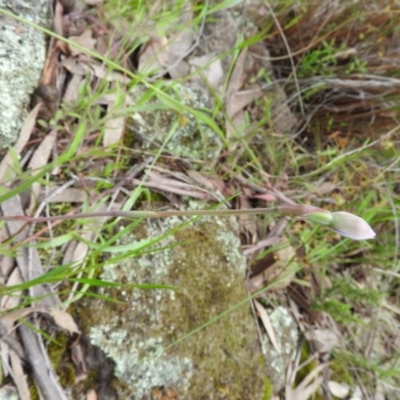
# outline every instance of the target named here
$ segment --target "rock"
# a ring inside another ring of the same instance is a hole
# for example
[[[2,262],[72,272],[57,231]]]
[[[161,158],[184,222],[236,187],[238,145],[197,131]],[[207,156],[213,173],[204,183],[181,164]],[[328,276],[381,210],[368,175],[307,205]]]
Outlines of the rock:
[[[3,386],[0,390],[0,400],[19,400],[20,398],[17,391],[15,387],[7,385],[5,386]]]
[[[296,322],[290,312],[284,306],[277,306],[269,315],[269,319],[274,330],[277,342],[278,348],[280,350],[279,355],[275,350],[267,337],[266,336],[263,345],[263,352],[268,362],[267,368],[268,370],[267,375],[272,383],[275,394],[284,388],[288,363],[292,361],[296,355],[296,349],[298,344],[299,336]]]
[[[26,117],[30,96],[33,91],[38,85],[46,55],[46,44],[45,35],[36,29],[5,15],[0,12],[0,85],[1,89],[0,104],[0,149],[12,144],[17,138]],[[43,26],[47,26],[48,18],[48,0],[32,0],[28,1],[18,0],[0,0],[0,7],[28,20]]]
[[[238,226],[234,217],[226,218],[208,217],[202,218],[188,225],[186,219],[172,217],[162,220],[147,221],[136,228],[133,234],[124,235],[120,242],[138,249],[146,241],[162,238],[152,249],[164,248],[156,251],[145,250],[145,254],[106,264],[100,278],[107,281],[130,283],[160,283],[176,286],[177,290],[156,290],[103,288],[101,294],[124,302],[119,304],[87,298],[83,307],[78,310],[82,323],[92,344],[102,349],[115,363],[115,374],[119,382],[112,385],[118,390],[119,398],[137,400],[161,390],[168,390],[179,398],[236,399],[263,399],[266,371],[263,365],[255,323],[246,300],[247,295],[244,284],[246,261],[241,252],[239,239],[236,234]],[[240,302],[244,303],[218,320],[212,320]]]
[[[204,122],[189,112],[184,111],[180,112],[168,107],[161,100],[154,98],[142,103],[140,99],[145,93],[145,89],[141,86],[136,86],[130,95],[134,104],[139,101],[143,111],[132,113],[131,122],[133,126],[133,131],[141,141],[143,149],[155,148],[159,149],[166,139],[169,132],[175,125],[175,130],[171,138],[166,144],[166,150],[178,157],[208,161],[216,160],[222,149],[222,142],[220,137]],[[211,101],[207,91],[200,88],[193,84],[174,83],[168,88],[161,89],[167,94],[177,100],[183,105],[204,112],[212,107]]]

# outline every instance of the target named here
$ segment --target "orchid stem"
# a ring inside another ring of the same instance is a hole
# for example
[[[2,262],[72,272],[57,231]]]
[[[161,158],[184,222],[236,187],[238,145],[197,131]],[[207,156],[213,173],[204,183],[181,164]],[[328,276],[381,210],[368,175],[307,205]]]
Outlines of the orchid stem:
[[[355,240],[365,240],[374,238],[376,234],[366,221],[359,217],[347,212],[336,212],[332,213],[321,208],[308,205],[286,205],[267,208],[263,208],[232,210],[222,210],[218,209],[208,210],[186,210],[182,211],[178,210],[158,211],[103,211],[75,214],[67,214],[54,216],[40,217],[33,217],[21,215],[7,216],[0,216],[0,221],[20,221],[28,223],[34,223],[65,220],[75,220],[79,219],[103,217],[132,219],[139,218],[163,218],[175,216],[220,216],[243,215],[268,214],[276,214],[291,217],[303,218],[311,222],[327,226],[343,236]]]
[[[267,214],[281,214],[293,216],[297,216],[298,214],[295,210],[291,211],[292,206],[285,206],[281,207],[259,208],[236,210],[189,210],[181,211],[177,210],[159,211],[101,211],[77,214],[68,214],[45,217],[31,217],[24,215],[0,215],[0,221],[22,221],[32,223],[66,220],[73,220],[85,218],[98,218],[102,217],[131,219],[136,218],[159,218],[193,216],[219,216],[242,215]]]
[[[29,223],[34,223],[64,220],[71,220],[102,217],[134,219],[135,218],[163,218],[175,216],[220,216],[243,215],[268,214],[279,214],[294,217],[300,217],[316,211],[323,212],[326,210],[310,206],[297,205],[295,206],[281,206],[266,208],[245,209],[235,210],[221,210],[217,209],[211,210],[189,210],[181,211],[177,210],[159,211],[106,211],[74,214],[70,214],[42,217],[32,217],[20,215],[8,216],[0,216],[0,221],[23,221]]]

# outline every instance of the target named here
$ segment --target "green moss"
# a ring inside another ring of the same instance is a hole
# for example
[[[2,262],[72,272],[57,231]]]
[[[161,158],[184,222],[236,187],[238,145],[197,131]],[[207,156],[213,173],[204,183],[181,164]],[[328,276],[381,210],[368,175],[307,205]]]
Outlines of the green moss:
[[[40,397],[37,389],[32,377],[31,377],[29,378],[28,379],[28,385],[30,397],[31,400],[40,400]]]
[[[309,373],[317,367],[317,362],[314,360],[305,365],[304,367],[297,372],[295,379],[295,387],[297,387],[304,379]],[[304,342],[301,351],[300,361],[299,364],[301,364],[307,361],[310,357],[310,351],[309,346],[307,342]]]
[[[76,377],[75,368],[73,364],[66,360],[69,360],[69,357],[65,357],[66,353],[69,352],[69,346],[71,338],[67,333],[61,332],[55,336],[55,341],[58,343],[52,342],[48,345],[48,354],[51,362],[56,372],[62,386],[65,387],[69,386],[75,383]]]
[[[62,386],[64,387],[69,386],[75,383],[76,378],[74,365],[68,361],[64,361],[65,355],[69,350],[70,336],[64,332],[60,332],[60,333],[56,335],[54,342],[50,342],[47,348],[47,350],[50,361],[54,368]],[[38,391],[35,385],[32,377],[28,377],[28,384],[31,400],[39,400],[40,398]]]
[[[353,313],[351,305],[344,303],[340,300],[332,299],[327,299],[325,300],[321,300],[317,303],[312,304],[311,310],[316,311],[324,311],[330,314],[336,321],[344,324],[351,323],[357,323],[362,324],[363,322],[357,315]]]
[[[99,376],[98,371],[93,370],[89,370],[86,379],[78,381],[73,387],[73,394],[72,398],[78,398],[83,394],[81,393],[86,393],[91,389],[92,389],[98,385],[99,381]]]
[[[72,386],[76,381],[76,375],[75,366],[70,362],[63,362],[58,365],[58,366],[56,370],[58,376],[60,380],[61,385],[64,387]]]
[[[49,343],[48,348],[47,348],[50,360],[54,368],[58,368],[57,367],[61,360],[66,350],[68,345],[69,339],[68,335],[64,333],[58,333],[60,334],[56,335],[55,340]]]
[[[331,288],[325,290],[319,298],[315,300],[312,306],[312,310],[321,310],[329,313],[337,321],[341,323],[357,323],[362,324],[364,323],[353,310],[355,310],[366,305],[375,306],[379,306],[379,305],[384,294],[376,290],[369,288],[361,288],[357,287],[351,282],[345,279],[335,280]]]
[[[305,366],[296,373],[295,382],[295,388],[318,366],[317,361],[313,360],[308,362]],[[307,342],[304,342],[301,349],[300,364],[304,363],[309,359],[311,354],[309,346]],[[310,399],[315,400],[324,400],[324,397],[320,391],[321,390],[317,390]]]
[[[129,126],[131,126],[133,122],[132,118],[128,118],[127,120],[126,127],[128,127],[124,130],[123,141],[123,145],[127,148],[129,149],[134,148],[134,143],[137,138],[133,129],[129,129]]]
[[[336,280],[331,288],[325,292],[327,296],[328,295],[338,295],[342,297],[346,298],[346,301],[351,302],[362,305],[363,304],[368,304],[376,306],[380,306],[379,305],[384,294],[383,293],[368,287],[369,288],[357,287],[351,282],[345,279],[340,280]]]
[[[265,385],[264,389],[263,400],[269,400],[272,398],[273,394],[273,387],[271,381],[267,378],[265,378]]]
[[[330,364],[331,380],[339,382],[344,382],[350,386],[351,388],[353,385],[353,380],[349,371],[348,365],[347,367],[337,359],[333,358],[330,362]]]

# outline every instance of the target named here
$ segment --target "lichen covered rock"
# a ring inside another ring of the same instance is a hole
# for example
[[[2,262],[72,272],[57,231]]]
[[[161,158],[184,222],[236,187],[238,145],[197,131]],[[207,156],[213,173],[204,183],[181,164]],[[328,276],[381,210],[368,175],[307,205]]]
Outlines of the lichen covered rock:
[[[276,343],[278,347],[279,353],[273,347],[269,339],[265,335],[264,337],[262,349],[266,359],[268,360],[267,369],[267,375],[273,384],[273,389],[276,392],[284,388],[286,376],[287,367],[290,362],[292,362],[296,354],[296,349],[298,344],[299,336],[296,322],[288,309],[282,306],[277,306],[269,315],[270,323],[276,335]]]
[[[174,83],[168,88],[161,89],[170,97],[178,101],[183,106],[182,110],[177,110],[155,97],[144,101],[142,96],[146,97],[145,88],[139,85],[134,88],[130,94],[134,103],[139,101],[141,110],[134,112],[131,116],[131,122],[133,126],[133,131],[141,141],[143,149],[160,148],[165,142],[165,149],[169,152],[178,157],[208,161],[213,161],[218,157],[222,149],[222,142],[218,134],[211,129],[209,125],[185,109],[185,107],[203,112],[206,116],[213,105],[207,91],[193,85]],[[168,134],[172,131],[171,137],[167,140]]]
[[[40,31],[30,26],[0,13],[0,85],[1,89],[0,104],[0,149],[12,144],[16,141],[17,137],[27,115],[27,110],[31,93],[38,84],[45,61],[46,51],[46,42],[45,35]],[[0,7],[10,11],[27,20],[45,26],[48,22],[49,1],[45,0],[34,1],[6,0],[0,0]]]
[[[147,221],[135,228],[135,232],[123,238],[123,243],[138,243],[142,240],[163,236],[168,232],[174,232],[153,245],[164,249],[151,252],[116,263],[110,263],[105,266],[101,276],[103,280],[127,283],[161,283],[176,286],[179,290],[105,289],[101,293],[121,300],[123,305],[88,299],[82,315],[87,324],[87,332],[92,344],[100,347],[115,363],[115,374],[118,379],[118,391],[121,398],[139,399],[161,388],[168,388],[178,394],[178,398],[210,399],[261,399],[264,391],[265,370],[261,359],[257,333],[246,298],[247,294],[244,287],[245,259],[240,250],[240,242],[236,235],[237,223],[233,217],[227,218],[206,217],[189,224],[187,219],[173,217],[162,220]],[[226,312],[239,303],[243,303],[231,312]],[[227,314],[216,320],[222,313]]]

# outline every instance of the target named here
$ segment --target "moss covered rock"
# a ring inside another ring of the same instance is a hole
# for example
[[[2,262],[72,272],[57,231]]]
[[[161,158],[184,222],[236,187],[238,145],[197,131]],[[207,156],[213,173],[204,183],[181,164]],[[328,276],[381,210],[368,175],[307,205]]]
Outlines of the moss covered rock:
[[[236,234],[238,226],[234,218],[205,217],[188,225],[185,219],[173,217],[162,220],[146,221],[131,235],[124,236],[123,243],[130,243],[163,235],[167,232],[176,231],[151,247],[154,251],[113,264],[106,264],[101,277],[109,281],[136,283],[162,283],[176,286],[180,290],[103,289],[102,294],[115,297],[123,301],[122,305],[87,299],[85,313],[88,335],[92,344],[100,347],[115,363],[116,388],[121,398],[138,399],[160,389],[171,390],[180,398],[191,399],[263,399],[266,374],[260,355],[260,350],[255,325],[246,299],[247,295],[244,285],[246,263],[240,249],[240,242]],[[242,305],[226,315],[202,328],[198,328],[225,312],[242,300]],[[178,229],[183,224],[187,225]]]

